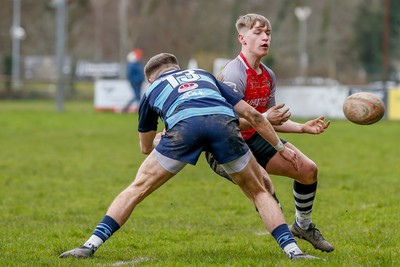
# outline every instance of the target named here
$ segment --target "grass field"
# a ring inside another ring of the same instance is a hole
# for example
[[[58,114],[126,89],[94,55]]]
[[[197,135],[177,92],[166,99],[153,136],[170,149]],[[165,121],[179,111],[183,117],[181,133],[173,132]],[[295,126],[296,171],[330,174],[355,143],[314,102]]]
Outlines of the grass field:
[[[272,237],[267,235],[253,206],[235,186],[213,174],[202,157],[196,167],[189,166],[138,206],[130,220],[109,240],[100,248],[93,258],[85,260],[59,259],[58,255],[64,251],[80,245],[88,238],[115,196],[131,182],[144,156],[139,152],[136,115],[124,115],[94,112],[91,102],[66,102],[64,113],[55,113],[54,102],[40,101],[0,101],[0,266],[378,266],[400,266],[400,234],[399,230],[400,212],[400,151],[398,147],[400,135],[400,123],[384,121],[368,126],[358,126],[345,121],[333,121],[328,131],[322,135],[280,135],[296,145],[319,165],[319,188],[312,218],[326,238],[336,246],[335,251],[328,254],[317,251],[302,239],[297,242],[305,252],[325,258],[327,262],[291,262],[281,251]],[[280,177],[272,177],[288,223],[292,223],[294,217],[291,180]]]

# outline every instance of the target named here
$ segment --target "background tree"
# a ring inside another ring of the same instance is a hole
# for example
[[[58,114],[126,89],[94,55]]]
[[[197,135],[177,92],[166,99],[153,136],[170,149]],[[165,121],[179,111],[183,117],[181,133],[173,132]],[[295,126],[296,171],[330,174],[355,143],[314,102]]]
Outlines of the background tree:
[[[363,83],[381,78],[383,18],[383,0],[339,0],[335,1],[305,0],[213,0],[190,1],[184,0],[127,0],[126,46],[121,46],[119,0],[69,0],[68,21],[67,53],[73,60],[104,61],[120,62],[122,56],[138,46],[144,50],[144,61],[156,53],[163,51],[174,53],[180,58],[181,63],[184,68],[190,58],[196,58],[201,68],[212,70],[213,60],[218,57],[234,58],[240,50],[234,23],[240,14],[251,13],[260,13],[269,18],[273,28],[271,51],[265,62],[273,68],[279,80],[299,76],[298,44],[299,38],[299,23],[294,14],[294,9],[298,6],[308,5],[313,11],[307,21],[307,49],[309,56],[309,76],[317,76],[334,78],[344,83]],[[22,0],[21,26],[25,28],[27,36],[21,43],[21,59],[27,56],[55,55],[55,11],[51,4],[53,0]],[[400,35],[399,28],[400,0],[390,0],[390,54],[391,74],[398,73],[400,69],[400,51],[397,47]],[[2,4],[0,11],[0,58],[3,63],[6,57],[11,55],[11,40],[9,32],[12,24],[12,0],[1,0]],[[365,71],[367,79],[360,74],[360,70]],[[1,74],[6,67],[2,64]],[[126,51],[121,51],[121,47],[125,47]]]
[[[359,54],[359,61],[363,69],[366,73],[370,81],[382,79],[384,66],[383,65],[384,37],[383,39],[385,23],[384,22],[384,1],[368,0],[361,4],[357,18],[355,27],[356,42],[355,46]],[[392,0],[390,2],[389,24],[388,57],[388,65],[389,77],[400,79],[399,76],[395,77],[395,66],[399,64],[399,59],[400,53],[398,48],[400,33],[400,19],[398,15],[400,12],[400,1]]]

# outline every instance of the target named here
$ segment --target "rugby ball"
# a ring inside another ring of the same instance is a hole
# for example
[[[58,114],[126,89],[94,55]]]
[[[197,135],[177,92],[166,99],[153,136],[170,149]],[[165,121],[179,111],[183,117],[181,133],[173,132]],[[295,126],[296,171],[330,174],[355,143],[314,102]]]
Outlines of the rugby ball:
[[[343,104],[343,112],[346,118],[350,121],[356,124],[363,125],[369,125],[377,122],[383,118],[385,111],[385,106],[381,98],[374,94],[366,92],[359,92],[348,96]]]

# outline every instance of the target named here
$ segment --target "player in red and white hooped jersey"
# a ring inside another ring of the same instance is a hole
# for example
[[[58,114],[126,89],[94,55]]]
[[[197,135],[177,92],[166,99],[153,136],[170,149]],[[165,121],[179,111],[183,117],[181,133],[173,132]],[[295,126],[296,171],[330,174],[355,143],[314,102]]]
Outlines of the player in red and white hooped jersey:
[[[240,17],[236,23],[238,34],[238,39],[241,44],[241,53],[225,66],[218,78],[231,87],[234,92],[241,94],[244,100],[267,117],[277,132],[320,134],[329,126],[330,121],[324,122],[324,115],[303,124],[295,122],[289,119],[291,115],[289,109],[284,109],[284,104],[276,105],[275,95],[276,87],[276,78],[274,72],[260,61],[268,54],[271,42],[271,24],[264,16],[256,14],[248,14]],[[264,174],[266,178],[270,174],[284,176],[294,179],[293,191],[295,206],[296,217],[291,229],[294,235],[307,240],[317,249],[328,252],[335,250],[333,245],[326,241],[312,222],[311,217],[317,186],[317,177],[318,169],[316,164],[291,143],[281,140],[285,145],[296,151],[299,156],[300,165],[298,171],[284,161],[272,146],[257,133],[244,119],[240,119],[240,127],[243,136],[260,165],[264,168]],[[207,153],[206,158],[215,172],[229,179],[214,161],[213,156]],[[274,190],[272,185],[266,182],[266,186],[274,196]]]

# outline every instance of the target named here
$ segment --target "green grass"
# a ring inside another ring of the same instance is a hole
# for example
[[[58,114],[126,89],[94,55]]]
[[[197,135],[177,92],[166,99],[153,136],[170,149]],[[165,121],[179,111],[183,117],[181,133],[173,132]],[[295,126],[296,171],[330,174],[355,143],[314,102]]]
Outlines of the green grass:
[[[124,227],[102,246],[93,258],[85,260],[59,259],[58,255],[64,251],[80,245],[88,238],[115,196],[131,182],[144,156],[139,152],[136,115],[123,115],[95,112],[91,102],[66,102],[64,113],[56,113],[53,101],[0,101],[0,266],[400,266],[399,209],[400,197],[398,193],[400,168],[398,143],[400,123],[384,121],[368,126],[358,126],[345,121],[333,121],[327,132],[319,136],[287,134],[282,136],[296,145],[319,165],[319,186],[312,219],[336,248],[334,252],[327,254],[315,250],[302,239],[297,243],[306,252],[325,258],[326,262],[292,262],[287,259],[271,236],[266,234],[262,224],[252,205],[235,186],[213,174],[202,157],[196,167],[189,166],[138,206]],[[293,222],[292,180],[280,177],[272,177],[288,223]]]

